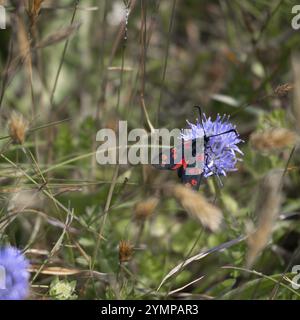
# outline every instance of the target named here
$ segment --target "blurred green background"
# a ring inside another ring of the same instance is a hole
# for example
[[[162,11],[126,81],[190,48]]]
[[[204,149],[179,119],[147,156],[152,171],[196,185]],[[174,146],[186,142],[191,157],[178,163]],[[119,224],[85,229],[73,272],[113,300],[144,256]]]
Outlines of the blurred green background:
[[[258,150],[249,143],[251,134],[265,130],[283,128],[295,132],[300,119],[293,110],[299,110],[300,102],[297,96],[299,30],[292,29],[292,7],[297,3],[288,0],[276,1],[133,0],[128,2],[115,0],[86,1],[24,1],[4,1],[7,13],[7,29],[0,31],[0,63],[1,75],[0,98],[0,149],[0,244],[11,244],[24,249],[32,264],[32,286],[31,299],[165,299],[269,299],[298,299],[300,292],[292,289],[290,283],[292,266],[299,264],[300,199],[299,154],[296,143],[273,150]],[[219,232],[213,233],[206,230],[171,197],[162,197],[157,207],[154,198],[165,181],[176,181],[176,174],[161,172],[142,165],[100,166],[95,162],[96,132],[102,128],[116,129],[116,120],[127,120],[129,129],[144,128],[149,131],[149,121],[156,128],[165,127],[169,129],[186,127],[186,119],[195,122],[196,115],[193,105],[200,105],[207,115],[228,114],[245,142],[240,146],[244,153],[243,162],[238,163],[238,170],[224,178],[222,189],[214,178],[206,179],[198,192],[222,210],[225,222]],[[259,273],[253,274],[250,270],[224,269],[225,265],[240,268],[244,267],[248,248],[246,241],[240,241],[224,250],[220,246],[247,233],[247,224],[257,222],[254,212],[258,187],[263,176],[275,168],[286,168],[280,214],[272,229],[272,237],[253,267]],[[29,121],[24,144],[13,144],[8,128],[13,110]],[[216,246],[215,252],[182,268],[157,290],[158,286],[170,270],[191,256]],[[128,261],[120,261],[120,240],[127,240]],[[285,84],[291,85],[286,91],[279,87]],[[141,207],[143,218],[137,216]],[[188,284],[187,288],[171,292]],[[124,23],[128,12],[128,24]]]

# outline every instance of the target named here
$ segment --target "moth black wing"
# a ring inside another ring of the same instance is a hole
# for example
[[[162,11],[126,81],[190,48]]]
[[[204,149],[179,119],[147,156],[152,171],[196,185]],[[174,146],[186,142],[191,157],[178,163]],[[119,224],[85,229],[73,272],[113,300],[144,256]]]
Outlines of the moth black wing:
[[[199,190],[203,175],[204,161],[204,148],[202,138],[192,140],[188,145],[186,150],[193,151],[185,153],[185,167],[182,167],[181,178],[183,184],[195,190]],[[188,149],[192,147],[192,150]],[[198,143],[197,148],[196,143]]]
[[[182,171],[181,180],[184,185],[190,187],[195,190],[198,191],[200,187],[203,176],[203,170],[195,167],[196,166],[189,166],[189,165],[184,169],[182,169]]]
[[[180,168],[182,160],[182,158],[180,159],[179,151],[181,146],[179,145],[176,146],[169,149],[166,149],[159,153],[158,157],[154,158],[152,161],[152,165],[156,168],[162,170],[175,170]]]
[[[201,149],[196,149],[196,139],[192,140],[184,141],[172,148],[162,151],[158,156],[152,164],[155,168],[163,170],[177,170],[177,173],[183,184],[190,187],[195,190],[198,190],[200,186],[203,174],[204,161],[204,157],[203,144]]]

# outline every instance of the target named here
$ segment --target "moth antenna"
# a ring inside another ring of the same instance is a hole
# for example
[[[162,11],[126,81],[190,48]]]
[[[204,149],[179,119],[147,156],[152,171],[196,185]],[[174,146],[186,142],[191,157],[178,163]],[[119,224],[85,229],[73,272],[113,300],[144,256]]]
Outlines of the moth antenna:
[[[237,135],[235,136],[239,136],[239,135],[235,129],[230,129],[230,130],[217,134],[209,136],[210,137],[206,137],[209,139],[209,138],[218,136],[233,132]]]
[[[203,115],[202,110],[200,106],[194,106],[194,108],[198,109],[200,121],[200,123],[204,133],[204,137],[206,137],[206,133],[203,125]]]

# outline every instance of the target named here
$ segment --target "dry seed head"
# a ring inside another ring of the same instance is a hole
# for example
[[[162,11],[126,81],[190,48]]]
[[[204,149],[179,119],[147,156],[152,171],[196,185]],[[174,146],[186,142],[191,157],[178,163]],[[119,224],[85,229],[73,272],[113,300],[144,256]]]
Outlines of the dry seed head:
[[[46,200],[43,194],[43,193],[37,191],[37,189],[29,190],[24,190],[20,189],[18,190],[14,190],[11,196],[7,207],[9,213],[10,212],[19,211],[21,212],[27,209],[38,209],[38,210],[42,209],[45,204],[45,200]]]
[[[281,183],[283,174],[283,170],[272,170],[265,176],[260,185],[259,190],[258,197],[256,205],[255,214],[258,219],[257,227],[255,231],[249,234],[248,241],[248,250],[246,262],[248,268],[252,266],[256,258],[265,247],[267,244],[272,233],[273,226],[278,216],[279,211],[281,202]]]
[[[41,6],[44,0],[28,0],[27,11],[29,17],[31,22],[31,25],[33,25],[37,22],[36,21],[41,9]]]
[[[15,112],[13,112],[8,122],[9,134],[15,144],[23,144],[25,140],[26,133],[28,129],[28,122],[22,115]]]
[[[292,90],[294,88],[293,84],[289,83],[285,83],[287,84],[279,85],[274,91],[275,95],[279,96],[277,97],[282,97],[286,96],[288,92]]]
[[[120,263],[127,262],[131,260],[133,253],[133,247],[129,241],[125,240],[121,240],[119,244],[119,259]]]
[[[137,203],[134,209],[134,215],[137,220],[144,220],[148,218],[152,215],[158,204],[159,200],[157,197],[151,197],[142,202]]]
[[[295,144],[297,139],[297,135],[293,131],[283,128],[275,128],[277,129],[272,129],[262,132],[255,132],[251,134],[250,138],[250,142],[252,146],[256,149],[260,151],[268,151],[278,149],[282,149]]]
[[[174,197],[191,216],[199,220],[202,225],[212,231],[216,231],[220,228],[222,220],[222,213],[220,209],[214,205],[208,202],[203,196],[191,189],[181,185],[169,184],[163,187],[167,195],[175,196]]]

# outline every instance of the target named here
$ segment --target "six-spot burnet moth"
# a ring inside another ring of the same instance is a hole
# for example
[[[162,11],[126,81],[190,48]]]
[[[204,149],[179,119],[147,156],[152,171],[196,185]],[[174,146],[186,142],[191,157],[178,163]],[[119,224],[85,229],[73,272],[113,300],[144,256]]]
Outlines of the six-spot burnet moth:
[[[226,175],[225,171],[233,171],[235,164],[238,159],[234,156],[236,151],[242,153],[236,145],[241,141],[235,128],[224,118],[218,117],[215,122],[205,118],[206,122],[203,121],[201,108],[196,106],[199,112],[200,120],[196,125],[189,124],[192,129],[188,134],[184,129],[175,146],[160,153],[158,163],[153,165],[155,168],[165,170],[176,170],[179,177],[183,184],[195,190],[199,189],[203,177],[207,177],[211,175],[217,175],[219,178],[219,174]],[[204,123],[209,124],[213,134],[208,135],[205,128]],[[225,145],[228,140],[228,146]]]

